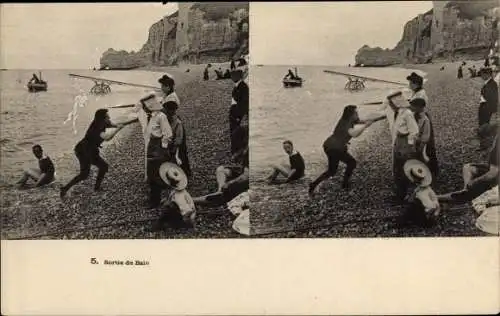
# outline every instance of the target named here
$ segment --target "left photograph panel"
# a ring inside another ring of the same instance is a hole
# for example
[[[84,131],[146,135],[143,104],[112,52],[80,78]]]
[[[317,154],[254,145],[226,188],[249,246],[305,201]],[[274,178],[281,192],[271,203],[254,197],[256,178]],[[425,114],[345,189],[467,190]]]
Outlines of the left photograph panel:
[[[248,128],[249,88],[247,84],[249,44],[249,4],[245,2],[171,2],[165,3],[1,4],[1,77],[0,100],[1,141],[0,196],[2,239],[87,239],[236,238],[249,236]]]

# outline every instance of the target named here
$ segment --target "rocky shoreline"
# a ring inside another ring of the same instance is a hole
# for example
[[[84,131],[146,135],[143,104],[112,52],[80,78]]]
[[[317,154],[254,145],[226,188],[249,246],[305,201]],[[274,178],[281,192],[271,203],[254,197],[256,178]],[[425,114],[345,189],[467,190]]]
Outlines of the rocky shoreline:
[[[303,231],[268,235],[269,238],[292,237],[351,237],[411,237],[478,236],[486,235],[473,226],[476,215],[473,210],[444,214],[436,227],[428,229],[414,228],[396,229],[393,221],[384,219],[384,217],[399,214],[400,207],[389,206],[388,200],[392,194],[392,185],[390,137],[386,121],[375,124],[365,139],[357,144],[355,151],[359,162],[352,179],[352,190],[347,195],[340,187],[340,178],[344,168],[342,164],[335,178],[324,183],[312,200],[307,195],[307,180],[290,185],[266,186],[266,192],[253,192],[254,199],[263,202],[252,203],[251,223],[255,232],[282,227],[302,227],[330,222],[348,221],[374,217],[379,219],[368,222],[347,224],[318,229],[307,229]],[[461,169],[464,163],[486,161],[485,155],[481,156],[475,151],[478,147],[478,142],[474,139],[477,116],[477,103],[482,82],[477,79],[465,78],[461,80],[456,79],[456,64],[411,65],[412,68],[424,71],[428,74],[428,81],[425,86],[430,102],[428,109],[434,124],[438,157],[442,174],[434,182],[433,188],[438,194],[459,189],[463,186],[461,176]],[[272,200],[263,200],[261,194],[272,196]],[[440,71],[441,66],[445,66],[444,70]]]
[[[231,229],[232,219],[229,212],[221,208],[204,209],[200,212],[214,212],[214,215],[198,215],[198,229],[185,231],[173,230],[156,233],[148,233],[143,230],[151,222],[140,220],[156,217],[156,211],[146,210],[147,186],[143,181],[143,166],[144,149],[142,136],[139,125],[129,125],[120,139],[103,150],[103,158],[110,163],[110,169],[103,183],[104,192],[95,195],[89,182],[94,181],[96,173],[93,169],[90,179],[74,187],[65,200],[61,201],[58,190],[60,183],[69,179],[59,179],[58,182],[41,189],[19,190],[11,188],[3,188],[1,202],[2,216],[2,239],[14,239],[29,236],[35,236],[29,239],[79,239],[164,238],[236,238],[240,236]],[[227,112],[231,101],[232,84],[229,80],[213,81],[202,81],[202,67],[194,68],[188,73],[181,73],[179,69],[163,68],[156,68],[155,71],[166,71],[174,75],[177,85],[177,92],[182,102],[179,113],[185,124],[191,165],[193,174],[188,187],[192,196],[204,195],[216,190],[215,169],[221,164],[229,162],[230,158]],[[69,162],[77,174],[76,158]],[[104,225],[121,223],[131,221],[130,224],[100,227]],[[79,231],[69,232],[77,227]]]

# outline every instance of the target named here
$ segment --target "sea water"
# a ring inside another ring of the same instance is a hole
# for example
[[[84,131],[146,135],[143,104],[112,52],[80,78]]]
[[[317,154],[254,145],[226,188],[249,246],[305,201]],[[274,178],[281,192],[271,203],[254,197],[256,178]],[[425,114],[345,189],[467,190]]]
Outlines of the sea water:
[[[269,171],[270,163],[278,163],[287,161],[287,157],[282,148],[282,142],[290,139],[306,161],[306,173],[313,176],[323,171],[327,163],[322,147],[323,142],[332,132],[346,105],[380,101],[393,90],[404,88],[398,85],[367,81],[363,91],[349,92],[344,88],[347,81],[345,77],[326,73],[322,70],[330,70],[403,83],[407,83],[406,78],[412,70],[392,67],[384,68],[362,68],[319,66],[298,66],[298,75],[306,80],[301,88],[283,88],[282,79],[293,66],[251,66],[250,71],[250,168],[251,180],[262,179]],[[378,106],[359,106],[360,118],[368,117],[377,111]]]
[[[0,159],[0,182],[7,183],[19,177],[23,169],[32,165],[36,165],[36,160],[31,151],[33,144],[41,144],[46,154],[55,160],[65,155],[72,155],[74,147],[83,136],[97,109],[114,105],[135,103],[146,93],[147,89],[121,85],[111,85],[112,93],[102,96],[88,94],[95,82],[88,80],[76,79],[67,75],[71,73],[145,85],[158,86],[157,80],[163,74],[147,71],[103,71],[81,70],[42,70],[42,79],[48,82],[48,91],[33,93],[28,92],[26,85],[34,73],[38,74],[38,70],[8,70],[0,72],[0,120],[1,124],[0,143],[1,154]],[[112,121],[119,122],[128,119],[130,115],[130,109],[114,109],[109,111]],[[56,172],[60,175],[65,171],[58,169],[56,164]],[[76,110],[76,118],[68,114]]]

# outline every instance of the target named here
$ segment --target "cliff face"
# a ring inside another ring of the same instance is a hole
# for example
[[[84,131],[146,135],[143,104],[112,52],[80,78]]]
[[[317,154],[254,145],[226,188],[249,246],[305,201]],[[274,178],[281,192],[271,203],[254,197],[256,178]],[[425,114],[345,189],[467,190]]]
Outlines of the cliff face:
[[[118,52],[111,49],[104,53],[101,59],[101,67],[106,66],[113,68],[129,65],[145,66],[150,65],[171,65],[181,63],[197,63],[224,62],[248,53],[248,18],[249,8],[248,3],[215,2],[205,3],[195,3],[183,2],[178,4],[179,8],[177,12],[160,20],[150,27],[148,39],[139,52],[135,53]]]
[[[366,45],[359,49],[355,58],[357,65],[374,66],[385,66],[400,63],[424,63],[429,62],[434,58],[452,58],[457,55],[464,54],[473,58],[484,58],[490,48],[498,37],[499,1],[489,1],[460,2],[454,1],[433,1],[433,9],[426,13],[420,15],[406,23],[401,39],[393,49],[370,48]]]

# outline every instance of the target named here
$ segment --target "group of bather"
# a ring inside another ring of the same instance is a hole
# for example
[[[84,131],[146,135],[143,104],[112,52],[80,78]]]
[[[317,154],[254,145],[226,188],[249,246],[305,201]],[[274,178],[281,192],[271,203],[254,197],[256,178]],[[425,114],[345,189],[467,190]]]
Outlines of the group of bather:
[[[217,68],[219,69],[214,69],[214,71],[216,75],[216,80],[220,80],[231,79],[231,72],[236,69],[239,68],[246,67],[247,65],[245,58],[241,58],[236,60],[231,60],[230,64],[230,68],[223,71],[221,67]],[[208,63],[204,70],[203,77],[205,81],[210,79],[209,73],[209,69],[212,68],[212,64]]]
[[[139,121],[142,127],[145,147],[144,168],[145,181],[149,186],[149,197],[146,208],[160,210],[159,220],[147,230],[152,231],[162,230],[166,227],[183,228],[194,228],[197,204],[209,207],[213,206],[234,205],[233,200],[238,199],[237,211],[232,215],[239,215],[248,209],[248,199],[245,195],[248,190],[248,126],[249,90],[245,80],[248,70],[244,67],[235,67],[231,72],[231,78],[234,83],[230,108],[228,132],[231,142],[231,150],[233,164],[220,166],[215,172],[218,190],[210,195],[192,198],[187,189],[188,179],[195,181],[190,167],[185,127],[182,120],[177,113],[178,108],[182,106],[180,100],[175,91],[175,81],[170,75],[164,75],[158,81],[161,86],[161,91],[148,94],[135,105],[134,110],[138,118],[119,124],[112,123],[107,109],[98,109],[84,136],[75,146],[74,151],[80,165],[80,172],[64,186],[60,187],[60,198],[64,199],[68,191],[75,185],[89,177],[92,164],[98,168],[98,172],[94,187],[94,191],[101,191],[104,178],[109,169],[109,165],[100,155],[100,149],[103,142],[110,140],[128,124]],[[40,145],[35,145],[32,152],[39,161],[39,167],[26,170],[18,183],[19,187],[24,187],[29,179],[34,179],[38,187],[54,181],[55,168],[50,158],[44,156]],[[168,190],[167,198],[162,199],[162,194]],[[245,213],[247,221],[249,215]]]
[[[344,108],[343,113],[332,133],[323,143],[323,149],[328,159],[328,168],[309,184],[309,193],[312,198],[319,184],[335,175],[340,161],[346,165],[341,187],[345,190],[350,190],[350,179],[357,165],[356,159],[349,153],[348,148],[351,139],[359,136],[376,121],[387,120],[392,138],[392,167],[394,195],[391,202],[407,206],[397,222],[400,226],[414,225],[426,227],[434,225],[436,217],[444,209],[448,209],[450,204],[470,202],[491,190],[498,189],[499,172],[498,165],[498,122],[492,122],[491,118],[498,110],[498,85],[493,78],[493,68],[485,67],[479,70],[479,75],[485,83],[481,90],[481,98],[479,103],[477,136],[480,144],[478,151],[490,150],[488,163],[468,163],[463,168],[464,187],[460,191],[437,195],[432,188],[432,182],[439,174],[439,169],[433,124],[428,112],[429,102],[424,86],[424,78],[413,71],[407,78],[409,85],[409,90],[398,91],[387,96],[378,112],[369,119],[361,120],[356,105],[349,105]],[[300,152],[294,149],[292,141],[286,140],[282,145],[289,158],[289,164],[273,165],[272,172],[267,179],[271,184],[276,183],[279,175],[283,176],[286,182],[291,182],[304,177],[305,164]],[[488,144],[494,136],[493,145]],[[495,201],[489,201],[498,204],[498,197]]]

